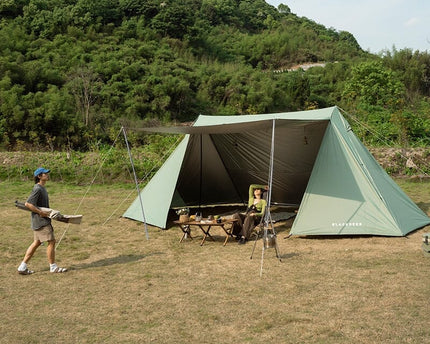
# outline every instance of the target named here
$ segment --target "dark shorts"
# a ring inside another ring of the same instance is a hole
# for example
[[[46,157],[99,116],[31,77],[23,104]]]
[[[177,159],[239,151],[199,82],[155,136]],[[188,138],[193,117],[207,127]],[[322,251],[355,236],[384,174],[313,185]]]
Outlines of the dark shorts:
[[[34,240],[39,240],[40,242],[51,241],[55,240],[53,227],[52,226],[51,224],[44,226],[37,230],[34,230]]]

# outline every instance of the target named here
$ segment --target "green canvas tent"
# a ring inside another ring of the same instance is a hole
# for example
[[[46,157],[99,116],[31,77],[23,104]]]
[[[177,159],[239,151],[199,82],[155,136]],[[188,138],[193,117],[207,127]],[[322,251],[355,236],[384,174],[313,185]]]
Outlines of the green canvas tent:
[[[299,209],[291,230],[292,235],[370,235],[401,236],[430,223],[430,218],[419,209],[386,173],[355,135],[337,107],[297,112],[235,116],[199,116],[193,127],[148,128],[147,131],[178,133],[186,134],[179,145],[141,192],[146,223],[165,229],[169,209],[183,206],[195,208],[211,205],[246,204],[249,184],[268,184],[272,137],[274,135],[271,205],[296,205]],[[144,221],[138,196],[122,216],[135,220]]]

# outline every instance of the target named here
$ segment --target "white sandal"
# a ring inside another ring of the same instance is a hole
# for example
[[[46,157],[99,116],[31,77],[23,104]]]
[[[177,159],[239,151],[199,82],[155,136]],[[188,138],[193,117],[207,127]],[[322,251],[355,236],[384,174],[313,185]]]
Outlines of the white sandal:
[[[67,271],[67,268],[56,267],[55,269],[50,272],[52,273],[63,273]]]
[[[34,271],[30,270],[27,268],[24,270],[18,270],[18,273],[21,275],[29,275],[34,273]]]

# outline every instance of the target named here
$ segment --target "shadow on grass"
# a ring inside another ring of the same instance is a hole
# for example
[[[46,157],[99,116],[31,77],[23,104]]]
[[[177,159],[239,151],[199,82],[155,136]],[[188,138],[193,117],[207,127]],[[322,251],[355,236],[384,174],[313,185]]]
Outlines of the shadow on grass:
[[[418,202],[417,205],[422,211],[423,209],[423,212],[428,213],[428,212],[430,209],[430,203],[422,202]]]
[[[280,254],[280,258],[283,259],[287,259],[295,257],[300,255],[297,253],[283,253],[285,254]]]
[[[280,260],[289,259],[300,255],[298,254],[300,253],[283,253],[285,254],[280,253],[279,257],[276,256],[276,252],[274,250],[273,252],[273,256],[267,256],[266,252],[264,258],[265,259],[282,259]],[[261,254],[260,252],[259,255],[258,259],[261,259]],[[255,257],[251,257],[250,259],[255,259]]]
[[[116,257],[107,258],[103,259],[93,262],[85,264],[82,264],[71,266],[71,270],[79,270],[92,268],[109,266],[119,264],[126,264],[132,262],[136,262],[143,259],[154,255],[158,255],[162,253],[150,253],[152,254],[138,255],[120,255]]]

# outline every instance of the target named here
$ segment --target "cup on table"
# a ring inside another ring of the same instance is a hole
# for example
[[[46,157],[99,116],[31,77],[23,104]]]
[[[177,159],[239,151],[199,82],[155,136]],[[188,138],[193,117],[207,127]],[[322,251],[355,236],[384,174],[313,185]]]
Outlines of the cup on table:
[[[202,214],[201,212],[197,212],[195,215],[195,220],[196,222],[200,222],[202,219]]]

